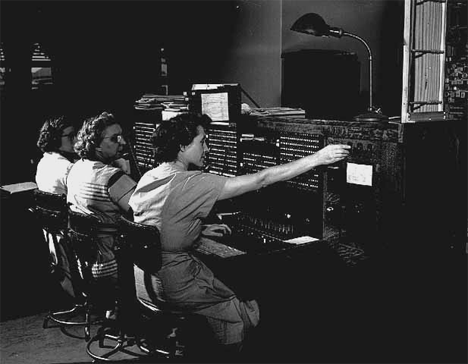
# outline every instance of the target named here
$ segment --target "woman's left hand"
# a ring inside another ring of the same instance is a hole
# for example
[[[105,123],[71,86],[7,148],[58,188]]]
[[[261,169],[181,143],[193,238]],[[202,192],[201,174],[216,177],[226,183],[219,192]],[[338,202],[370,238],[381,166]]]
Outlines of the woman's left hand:
[[[207,224],[202,226],[202,235],[207,237],[212,236],[222,237],[226,234],[231,234],[231,230],[229,226],[225,224]]]
[[[112,164],[113,166],[121,169],[125,172],[123,173],[130,174],[131,172],[130,165],[129,161],[123,158],[120,158],[112,162]]]

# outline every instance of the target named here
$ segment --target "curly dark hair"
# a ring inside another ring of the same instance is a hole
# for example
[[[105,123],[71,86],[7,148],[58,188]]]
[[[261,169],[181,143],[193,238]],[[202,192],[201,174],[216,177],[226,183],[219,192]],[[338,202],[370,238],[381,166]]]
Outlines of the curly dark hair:
[[[198,134],[197,126],[201,126],[207,129],[212,120],[208,115],[196,113],[185,113],[176,116],[168,120],[161,123],[151,137],[151,141],[155,151],[155,162],[171,162],[176,160],[181,147],[189,145]]]
[[[102,112],[102,113],[93,117],[86,119],[78,133],[77,137],[77,141],[74,146],[75,151],[79,156],[81,158],[96,159],[96,148],[101,144],[103,137],[103,133],[107,127],[118,123],[112,114],[107,112]]]
[[[63,132],[63,130],[70,126],[73,126],[73,122],[64,116],[61,116],[56,118],[52,118],[45,121],[40,130],[38,140],[36,144],[42,152],[57,152],[61,146],[61,139]]]

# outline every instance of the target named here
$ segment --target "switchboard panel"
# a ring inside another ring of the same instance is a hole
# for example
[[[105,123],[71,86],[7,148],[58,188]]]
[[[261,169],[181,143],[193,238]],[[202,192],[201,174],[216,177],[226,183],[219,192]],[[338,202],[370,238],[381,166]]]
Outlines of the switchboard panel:
[[[213,122],[207,132],[208,140],[209,152],[207,156],[207,164],[205,168],[205,171],[216,174],[231,177],[238,175],[238,159],[237,150],[238,138],[236,125],[222,122]]]
[[[235,198],[221,208],[228,206],[229,217],[225,220],[238,232],[260,243],[263,251],[268,251],[268,246],[277,248],[287,240],[305,237],[340,242],[340,246],[356,247],[370,254],[389,248],[398,248],[414,251],[431,248],[464,249],[466,222],[466,124],[458,120],[411,123],[393,123],[334,121],[269,117],[239,118],[236,123],[214,122],[207,131],[209,148],[205,171],[228,177],[254,173],[266,168],[286,163],[316,152],[328,144],[346,144],[351,146],[350,156],[345,160],[328,166],[321,166],[288,181],[279,182]],[[138,143],[137,158],[142,167],[148,167],[152,160],[152,149],[146,144],[156,125],[153,120],[149,122],[139,121],[135,123],[135,143]]]
[[[161,112],[145,111],[135,111],[135,120],[133,126],[133,133],[132,137],[135,162],[141,174],[142,174],[154,167],[154,149],[152,145],[151,138],[157,126],[161,121]]]
[[[394,247],[415,251],[423,249],[462,249],[466,227],[466,135],[466,122],[451,120],[405,124],[397,123],[372,123],[299,119],[291,120],[267,117],[256,120],[258,128],[266,134],[276,133],[277,141],[287,141],[278,144],[279,164],[314,152],[329,144],[349,144],[352,151],[347,159],[338,163],[323,167],[285,183],[272,186],[271,200],[265,199],[265,207],[286,195],[289,187],[297,194],[309,192],[314,198],[285,198],[294,202],[283,212],[290,216],[292,211],[306,210],[309,231],[318,237],[333,240],[356,242],[368,252]]]

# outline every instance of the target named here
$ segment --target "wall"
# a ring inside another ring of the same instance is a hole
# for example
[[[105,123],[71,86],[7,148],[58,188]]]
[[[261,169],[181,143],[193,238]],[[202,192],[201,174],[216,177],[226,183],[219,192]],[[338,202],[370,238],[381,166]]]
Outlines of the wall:
[[[374,104],[382,107],[384,112],[388,115],[398,115],[401,97],[403,21],[403,0],[282,0],[282,52],[288,52],[303,49],[317,49],[338,50],[357,53],[361,66],[361,80],[360,85],[364,100],[368,100],[369,84],[369,74],[368,53],[364,45],[357,40],[349,37],[340,38],[322,37],[316,37],[291,31],[289,27],[301,16],[307,13],[317,13],[331,26],[339,27],[362,38],[368,43],[373,55],[373,77]]]
[[[281,97],[281,16],[282,0],[243,0],[237,2],[238,20],[234,29],[233,42],[229,50],[226,64],[222,67],[225,72],[221,79],[222,82],[239,82],[248,94],[262,107],[279,106]],[[254,107],[254,104],[244,97],[243,101]]]
[[[364,45],[357,40],[347,37],[339,39],[335,38],[310,36],[291,31],[290,27],[301,15],[311,12],[319,13],[329,25],[342,28],[363,38],[371,47],[373,58],[373,79],[374,105],[381,107],[386,116],[399,115],[401,99],[404,0],[239,0],[237,5],[232,37],[233,41],[221,70],[220,82],[239,82],[248,93],[263,107],[277,106],[281,105],[282,63],[281,57],[282,53],[304,49],[316,49],[339,50],[356,53],[361,64],[361,78],[360,87],[363,106],[367,107],[369,87],[369,73],[368,54]],[[245,97],[243,101],[253,105]]]

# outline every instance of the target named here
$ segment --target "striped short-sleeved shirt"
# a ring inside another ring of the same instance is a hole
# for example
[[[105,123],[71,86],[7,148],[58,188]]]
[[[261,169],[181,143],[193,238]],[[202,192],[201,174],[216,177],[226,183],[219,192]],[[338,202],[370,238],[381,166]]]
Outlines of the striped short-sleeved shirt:
[[[107,165],[99,161],[94,161],[83,159],[76,162],[69,172],[67,183],[68,190],[67,197],[67,201],[71,204],[70,208],[75,211],[81,212],[87,214],[93,214],[98,217],[101,223],[99,234],[100,239],[98,248],[100,253],[96,264],[93,268],[93,273],[97,276],[104,276],[116,273],[116,265],[113,251],[114,241],[114,236],[117,229],[117,220],[119,215],[123,212],[118,204],[119,200],[128,194],[132,193],[137,183],[118,168]]]

